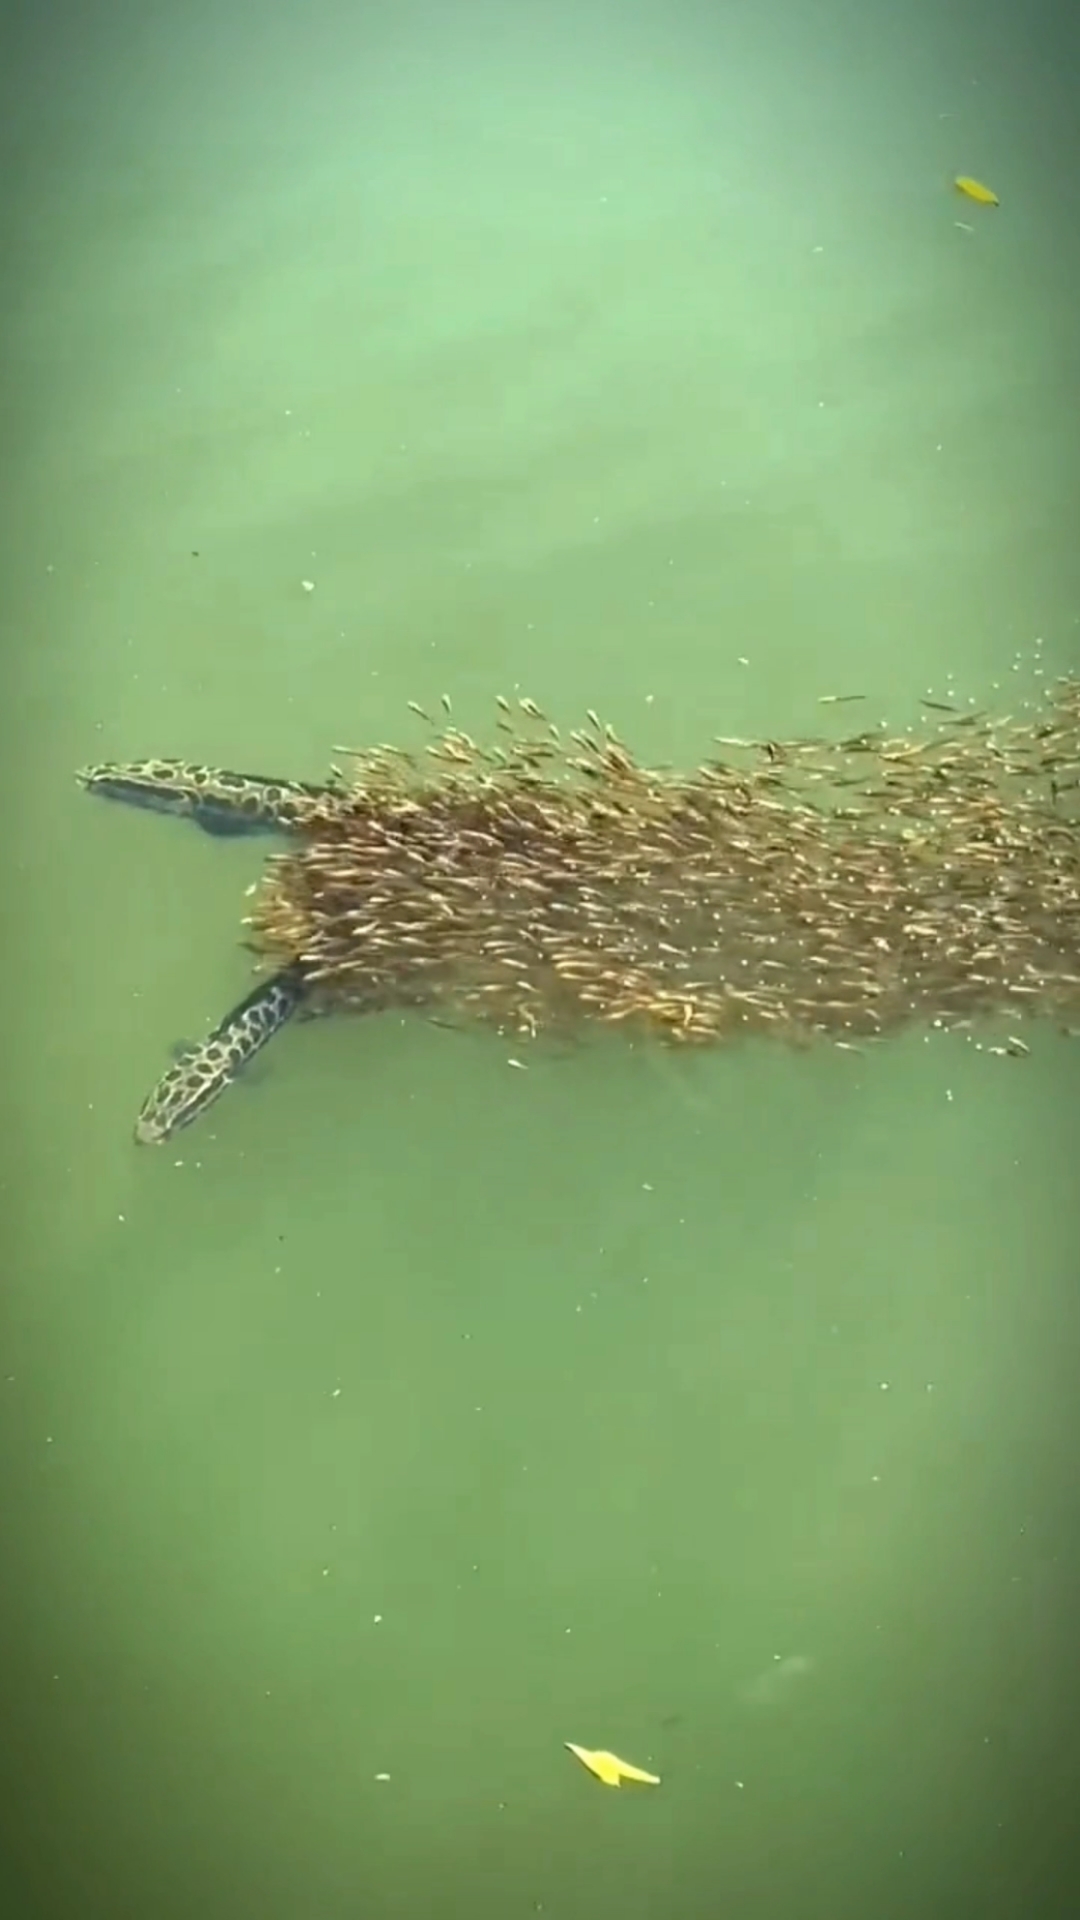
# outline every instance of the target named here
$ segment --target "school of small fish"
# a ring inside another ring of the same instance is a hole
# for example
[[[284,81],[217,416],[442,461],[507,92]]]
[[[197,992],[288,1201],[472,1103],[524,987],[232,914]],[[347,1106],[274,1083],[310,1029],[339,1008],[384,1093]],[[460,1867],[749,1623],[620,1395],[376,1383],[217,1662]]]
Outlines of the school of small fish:
[[[485,748],[453,726],[433,733],[418,755],[387,747],[357,753],[333,821],[269,863],[249,919],[251,942],[274,967],[302,960],[316,1012],[414,1006],[449,1019],[488,1023],[520,1043],[569,1029],[608,1028],[681,1046],[718,1045],[756,1034],[801,1046],[819,1040],[856,1052],[910,1026],[971,1029],[1004,1020],[1007,1032],[987,1050],[1019,1057],[1028,1047],[1016,1028],[1021,1019],[1080,1020],[1080,859],[1076,799],[1080,776],[1080,683],[1063,679],[1030,712],[998,718],[928,701],[932,728],[893,733],[872,724],[836,737],[716,741],[717,755],[689,774],[645,767],[594,713],[565,739],[532,702],[503,706],[501,743]]]

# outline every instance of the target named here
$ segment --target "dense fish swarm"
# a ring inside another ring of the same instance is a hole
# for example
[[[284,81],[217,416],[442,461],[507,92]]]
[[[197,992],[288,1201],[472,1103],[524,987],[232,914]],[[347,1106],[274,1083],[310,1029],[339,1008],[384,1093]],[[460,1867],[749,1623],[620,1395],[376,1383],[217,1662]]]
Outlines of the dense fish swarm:
[[[872,729],[836,740],[717,741],[720,756],[688,774],[643,767],[596,715],[565,740],[531,702],[500,703],[500,744],[484,747],[449,725],[416,755],[385,747],[352,754],[332,811],[289,852],[271,861],[249,922],[254,948],[275,966],[300,960],[319,1010],[416,1005],[479,1018],[528,1035],[583,1023],[612,1023],[686,1043],[711,1043],[758,1030],[801,1043],[821,1034],[843,1042],[926,1021],[954,1027],[997,1012],[1066,1016],[1080,1010],[1080,683],[1060,681],[1035,712],[1011,720],[950,711],[923,737]]]

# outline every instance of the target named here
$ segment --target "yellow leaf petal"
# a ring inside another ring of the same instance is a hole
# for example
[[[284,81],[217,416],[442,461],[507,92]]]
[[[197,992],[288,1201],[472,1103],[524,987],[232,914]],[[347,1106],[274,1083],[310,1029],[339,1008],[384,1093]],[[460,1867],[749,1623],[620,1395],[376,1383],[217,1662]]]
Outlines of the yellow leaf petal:
[[[997,207],[1000,203],[998,195],[987,185],[969,176],[960,175],[955,178],[954,184],[957,190],[978,204]]]
[[[635,1766],[606,1750],[591,1750],[567,1741],[565,1746],[591,1772],[606,1785],[618,1787],[623,1780],[655,1785],[660,1785],[660,1778]]]

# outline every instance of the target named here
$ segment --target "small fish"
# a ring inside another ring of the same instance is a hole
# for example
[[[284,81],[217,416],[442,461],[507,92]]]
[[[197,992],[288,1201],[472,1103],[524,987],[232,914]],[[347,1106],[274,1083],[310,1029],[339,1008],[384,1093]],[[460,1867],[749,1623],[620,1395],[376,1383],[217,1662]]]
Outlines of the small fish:
[[[955,189],[977,204],[993,207],[1000,206],[999,196],[987,185],[969,176],[959,175],[954,178]]]
[[[624,1780],[647,1784],[660,1785],[659,1777],[645,1771],[605,1750],[591,1750],[571,1742],[565,1742],[567,1749],[592,1773],[604,1784],[618,1788]]]

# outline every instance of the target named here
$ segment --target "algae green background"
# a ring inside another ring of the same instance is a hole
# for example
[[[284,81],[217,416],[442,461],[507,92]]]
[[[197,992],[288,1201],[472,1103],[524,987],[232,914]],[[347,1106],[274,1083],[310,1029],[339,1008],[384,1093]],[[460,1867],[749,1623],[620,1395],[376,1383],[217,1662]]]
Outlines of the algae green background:
[[[1027,1061],[991,1061],[960,1036],[793,1058],[763,1045],[687,1062],[605,1041],[508,1070],[504,1043],[397,1019],[299,1028],[176,1150],[136,1152],[130,1124],[172,1041],[201,1032],[245,987],[237,926],[263,851],[80,798],[71,771],[89,758],[157,752],[318,776],[335,741],[412,737],[405,701],[450,694],[462,724],[482,729],[496,693],[528,692],[563,720],[597,706],[645,756],[692,763],[716,732],[812,729],[822,691],[863,691],[869,712],[907,725],[928,689],[1010,706],[1079,661],[1077,29],[1051,12],[870,6],[245,8],[232,4],[8,13],[0,61],[4,424],[0,588],[4,1030],[0,1470],[4,1914],[407,1920],[417,1916],[798,1920],[1075,1913],[1078,1265],[1076,1154],[1080,1053],[1038,1030]],[[612,1748],[664,1776],[659,1792],[606,1794],[563,1751],[564,1740]],[[989,214],[950,193],[955,171],[987,177],[1003,202]]]

